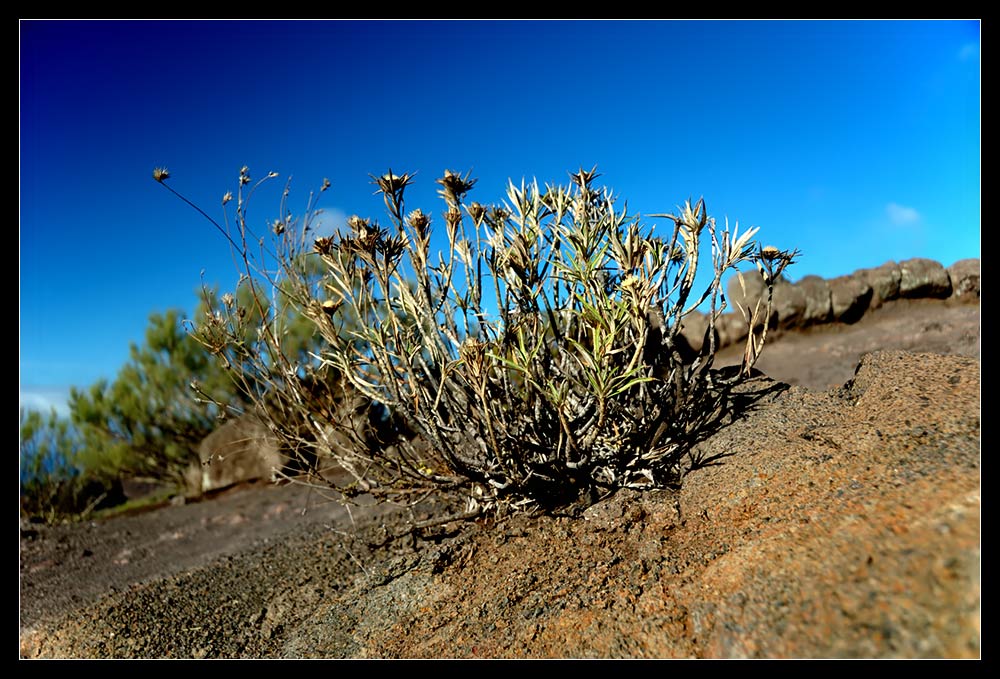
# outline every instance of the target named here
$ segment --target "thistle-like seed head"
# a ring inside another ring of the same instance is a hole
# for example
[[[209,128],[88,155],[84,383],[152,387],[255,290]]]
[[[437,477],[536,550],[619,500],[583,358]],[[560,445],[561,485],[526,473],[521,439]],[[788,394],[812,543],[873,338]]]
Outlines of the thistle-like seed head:
[[[362,218],[356,215],[351,215],[347,220],[347,224],[352,230],[356,234],[360,236],[365,236],[370,228],[370,220],[368,219]]]
[[[468,193],[477,181],[476,179],[469,179],[469,172],[463,177],[449,170],[445,170],[444,176],[435,181],[443,187],[438,193],[445,199],[448,204],[454,206],[460,204],[465,194]]]
[[[153,171],[152,175],[155,181],[162,183],[171,176],[167,168],[163,167],[156,167]]]
[[[444,213],[444,218],[450,230],[455,230],[460,223],[462,218],[461,211],[458,209],[453,207]]]
[[[761,248],[760,253],[760,257],[765,260],[772,261],[781,257],[782,253],[778,248],[770,245]]]
[[[407,218],[408,223],[422,238],[426,235],[430,222],[430,217],[424,213],[418,208],[410,213]]]
[[[412,183],[413,175],[405,173],[402,175],[395,175],[391,171],[375,179],[374,183],[379,187],[379,191],[387,195],[395,196]]]
[[[319,237],[314,242],[314,251],[322,255],[327,255],[331,253],[333,242],[332,238],[326,237]]]
[[[481,224],[483,218],[486,212],[486,208],[478,202],[474,202],[466,208],[469,214],[472,218],[474,223],[477,225]]]

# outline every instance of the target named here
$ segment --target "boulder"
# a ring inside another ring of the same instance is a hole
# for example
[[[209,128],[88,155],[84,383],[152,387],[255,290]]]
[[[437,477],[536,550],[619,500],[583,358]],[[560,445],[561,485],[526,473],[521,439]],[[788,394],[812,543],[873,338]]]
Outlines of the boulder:
[[[830,285],[825,279],[815,275],[808,275],[801,279],[796,285],[803,293],[805,298],[805,307],[802,317],[802,325],[806,326],[821,323],[829,322],[832,318],[832,301]]]
[[[279,448],[278,442],[264,424],[250,416],[244,416],[228,422],[205,438],[199,447],[200,469],[188,476],[189,489],[197,494],[229,486],[244,481],[273,478],[276,471],[283,468],[286,461]]]
[[[900,296],[900,288],[901,274],[899,266],[895,261],[889,261],[878,267],[867,269],[863,269],[858,272],[871,287],[873,292],[869,306],[873,309],[881,307],[884,302],[896,299]]]
[[[834,320],[846,323],[853,323],[859,320],[868,308],[873,292],[872,288],[861,275],[853,274],[832,279],[829,283],[831,295],[831,309]]]
[[[946,298],[952,295],[952,285],[948,273],[940,263],[926,258],[913,258],[900,263],[901,278],[900,283],[900,296],[908,298]]]
[[[759,314],[763,315],[766,309],[768,291],[760,274],[756,271],[744,271],[742,275],[743,286],[740,282],[740,274],[734,275],[729,279],[727,287],[728,300],[738,317],[742,319],[742,315],[738,309],[742,309],[751,314],[757,309],[759,301]],[[772,298],[772,307],[769,327],[776,327],[778,323],[778,311],[777,306]],[[754,328],[759,329],[763,327],[763,319],[759,319]]]
[[[699,353],[706,342],[709,325],[708,314],[702,313],[695,311],[684,317],[681,321],[681,330],[679,334],[683,344],[685,344],[692,356],[691,360]],[[715,332],[716,342],[716,347],[719,347],[719,334],[717,328]]]
[[[726,313],[720,316],[716,323],[716,329],[719,335],[719,347],[725,347],[743,341],[747,335],[747,324],[741,315],[738,311],[734,313]]]
[[[781,278],[775,283],[773,297],[773,307],[778,317],[778,326],[782,328],[792,328],[801,326],[805,314],[807,303],[805,292],[797,286],[791,283],[787,279]]]
[[[971,258],[957,261],[946,269],[952,285],[952,295],[956,297],[980,297],[980,280],[981,264],[979,258]]]

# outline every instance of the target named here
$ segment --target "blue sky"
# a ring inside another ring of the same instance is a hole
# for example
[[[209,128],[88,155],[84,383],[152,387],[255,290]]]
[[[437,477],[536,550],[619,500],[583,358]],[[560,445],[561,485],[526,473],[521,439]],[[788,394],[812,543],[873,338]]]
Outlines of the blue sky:
[[[508,177],[567,183],[567,171],[597,165],[603,179],[639,214],[668,212],[687,198],[705,197],[711,215],[761,227],[760,240],[804,253],[789,274],[833,276],[894,260],[928,256],[945,264],[980,255],[980,26],[977,21],[803,22],[736,21],[458,22],[21,21],[20,26],[20,188],[19,261],[20,399],[26,405],[60,404],[69,387],[113,377],[128,357],[129,342],[141,342],[150,312],[176,308],[193,311],[201,279],[231,290],[237,277],[225,243],[206,221],[150,179],[155,165],[170,168],[172,186],[213,214],[221,216],[220,200],[246,164],[256,179],[273,170],[282,176],[256,197],[254,216],[263,224],[276,216],[284,178],[291,175],[293,210],[327,177],[333,184],[320,203],[333,221],[348,215],[385,216],[368,173],[419,172],[407,206],[440,213],[434,181],[447,168],[480,178],[470,198],[486,203],[500,200]]]

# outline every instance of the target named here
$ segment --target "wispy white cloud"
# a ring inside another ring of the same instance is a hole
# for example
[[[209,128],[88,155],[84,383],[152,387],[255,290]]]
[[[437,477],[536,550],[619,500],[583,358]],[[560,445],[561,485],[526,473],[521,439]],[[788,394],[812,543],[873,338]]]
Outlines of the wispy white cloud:
[[[898,204],[894,202],[890,202],[886,207],[886,213],[893,225],[902,226],[909,225],[918,223],[921,218],[920,213],[914,208]]]
[[[958,56],[959,60],[966,61],[976,58],[979,54],[979,45],[975,43],[966,43],[959,49]]]
[[[54,407],[60,417],[68,417],[70,413],[68,404],[70,387],[38,387],[26,386],[19,389],[19,406],[27,410],[36,410],[47,414]]]

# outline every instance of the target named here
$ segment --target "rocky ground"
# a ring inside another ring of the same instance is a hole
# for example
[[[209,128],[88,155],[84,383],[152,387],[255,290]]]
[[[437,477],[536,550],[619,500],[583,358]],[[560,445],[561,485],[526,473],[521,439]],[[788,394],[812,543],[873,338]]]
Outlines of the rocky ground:
[[[341,508],[306,487],[251,485],[233,489],[210,500],[95,523],[23,530],[20,543],[20,655],[31,658],[499,657],[710,658],[924,657],[975,658],[981,655],[980,418],[980,319],[978,302],[899,300],[873,310],[853,325],[835,324],[786,333],[768,346],[759,365],[768,376],[750,382],[733,421],[698,447],[699,464],[677,492],[620,493],[575,516],[521,516],[497,522],[449,523],[391,540],[415,514],[381,507]],[[720,362],[737,360],[738,346],[720,353]]]

